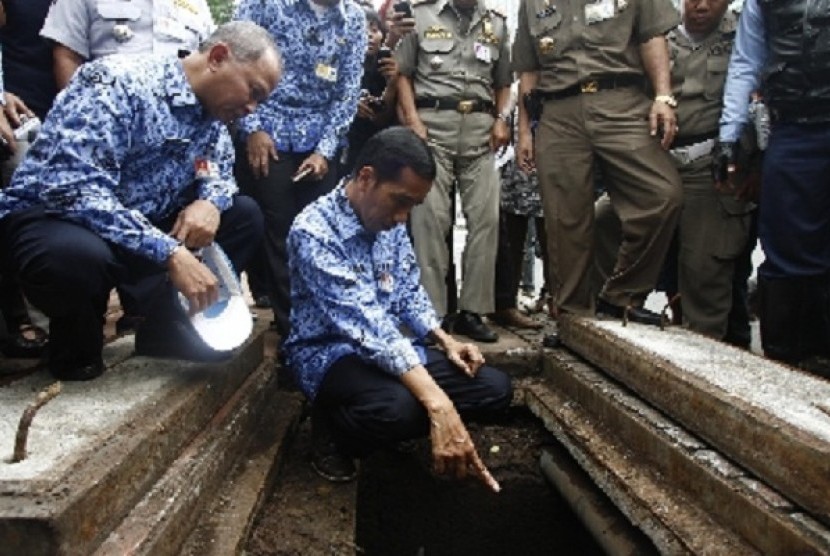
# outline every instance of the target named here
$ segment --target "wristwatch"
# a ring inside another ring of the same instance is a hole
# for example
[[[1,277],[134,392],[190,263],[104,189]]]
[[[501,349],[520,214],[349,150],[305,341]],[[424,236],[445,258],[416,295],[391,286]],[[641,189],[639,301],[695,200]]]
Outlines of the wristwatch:
[[[661,102],[667,105],[672,108],[677,108],[678,103],[673,95],[657,95],[654,99],[655,102]]]
[[[502,112],[496,115],[496,119],[500,120],[508,124],[510,123],[511,113],[509,112]]]

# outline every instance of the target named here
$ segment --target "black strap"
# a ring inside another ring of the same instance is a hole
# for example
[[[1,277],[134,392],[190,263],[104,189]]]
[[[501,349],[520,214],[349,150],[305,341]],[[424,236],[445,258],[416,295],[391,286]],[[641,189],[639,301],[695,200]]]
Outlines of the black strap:
[[[415,100],[415,108],[430,108],[438,110],[455,110],[461,112],[492,112],[493,108],[493,102],[474,99],[461,99],[449,97],[420,97]]]
[[[627,87],[641,87],[645,84],[642,76],[630,75],[621,75],[619,76],[607,76],[586,80],[580,83],[566,88],[560,91],[541,91],[540,95],[543,100],[559,100],[582,94],[588,94],[604,90]]]
[[[672,142],[671,148],[681,148],[693,145],[711,139],[717,139],[719,134],[717,129],[709,132],[687,136],[677,137]]]

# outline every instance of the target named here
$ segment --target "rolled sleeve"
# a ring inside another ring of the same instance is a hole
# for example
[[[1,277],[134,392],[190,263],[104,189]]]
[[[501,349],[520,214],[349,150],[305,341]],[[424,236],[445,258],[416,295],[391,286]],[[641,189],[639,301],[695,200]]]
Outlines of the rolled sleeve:
[[[412,32],[403,37],[398,43],[395,50],[394,55],[398,64],[400,74],[410,77],[414,76],[417,66],[418,40],[418,32]]]
[[[514,72],[520,73],[537,71],[540,67],[534,44],[533,44],[529,28],[527,16],[527,0],[522,0],[520,4],[518,16],[518,26],[512,48],[512,68]]]
[[[680,16],[678,12],[669,0],[639,0],[638,7],[636,25],[636,35],[638,42],[643,43],[657,36],[664,35],[676,27],[680,24]]]
[[[42,37],[53,41],[70,49],[86,59],[90,59],[90,48],[89,31],[91,23],[91,9],[88,0],[58,0],[52,3],[40,33]]]

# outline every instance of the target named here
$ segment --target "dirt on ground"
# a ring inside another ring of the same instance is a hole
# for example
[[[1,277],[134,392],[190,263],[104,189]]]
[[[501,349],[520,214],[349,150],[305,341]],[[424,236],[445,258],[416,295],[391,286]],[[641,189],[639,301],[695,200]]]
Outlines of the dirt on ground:
[[[282,555],[357,554],[406,556],[536,554],[580,555],[601,554],[600,550],[558,494],[544,479],[539,468],[539,456],[543,446],[555,440],[532,415],[523,408],[516,408],[497,423],[470,424],[469,428],[483,459],[502,486],[502,492],[495,495],[473,479],[459,482],[435,476],[431,471],[429,439],[408,443],[396,450],[382,450],[361,462],[360,475],[356,484],[333,485],[318,477],[308,464],[309,444],[309,424],[303,424],[283,468],[275,490],[255,524],[246,552],[253,555],[276,554]]]

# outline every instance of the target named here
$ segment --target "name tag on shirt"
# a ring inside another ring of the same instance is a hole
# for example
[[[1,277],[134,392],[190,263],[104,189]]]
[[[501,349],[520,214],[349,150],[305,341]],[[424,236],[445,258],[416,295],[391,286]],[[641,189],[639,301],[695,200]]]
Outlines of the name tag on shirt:
[[[389,272],[382,272],[379,277],[378,282],[380,290],[385,293],[391,293],[394,288],[394,280],[392,276]]]
[[[614,0],[599,0],[598,2],[585,5],[585,21],[588,25],[600,22],[614,17],[615,13],[615,5]]]
[[[317,77],[325,81],[331,82],[335,82],[337,79],[337,68],[321,62],[318,62],[315,68],[315,73]]]
[[[183,24],[176,20],[169,17],[160,17],[155,20],[154,27],[154,32],[159,36],[184,42],[192,38],[192,35]]]
[[[474,42],[474,51],[476,59],[483,62],[487,63],[491,63],[491,55],[489,47],[484,44],[479,42]]]
[[[218,166],[212,161],[202,158],[197,158],[194,162],[196,178],[199,179],[207,179],[218,178],[219,176]]]

